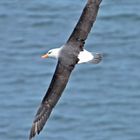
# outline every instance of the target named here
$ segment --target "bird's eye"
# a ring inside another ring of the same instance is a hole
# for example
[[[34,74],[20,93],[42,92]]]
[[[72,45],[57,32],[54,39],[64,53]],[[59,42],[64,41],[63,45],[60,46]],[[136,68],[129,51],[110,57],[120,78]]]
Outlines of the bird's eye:
[[[50,54],[51,54],[51,50],[50,52],[47,53]]]

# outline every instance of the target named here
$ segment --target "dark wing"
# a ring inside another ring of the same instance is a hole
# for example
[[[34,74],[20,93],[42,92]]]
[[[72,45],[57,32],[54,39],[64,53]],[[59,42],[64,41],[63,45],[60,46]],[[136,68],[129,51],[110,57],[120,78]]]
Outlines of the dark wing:
[[[92,27],[94,22],[95,22],[99,7],[100,4],[102,0],[88,0],[87,4],[86,5],[78,22],[72,33],[69,38],[66,44],[69,44],[74,47],[81,46],[82,44],[82,48]]]
[[[67,83],[71,72],[73,68],[74,67],[66,67],[60,62],[58,62],[55,72],[52,79],[51,83],[47,92],[43,99],[41,104],[38,110],[33,123],[30,133],[29,139],[30,139],[35,136],[35,135],[40,133],[40,132],[43,128],[46,122],[50,115],[53,108],[61,96],[62,93]]]
[[[72,34],[65,45],[67,47],[63,47],[57,66],[50,85],[48,90],[44,98],[43,99],[41,104],[38,110],[30,132],[29,140],[30,139],[35,136],[35,135],[40,133],[40,132],[43,128],[46,122],[49,117],[54,106],[55,106],[59,99],[67,83],[72,70],[77,62],[77,56],[84,44],[84,42],[86,39],[90,31],[94,21],[95,21],[99,6],[101,0],[88,0],[88,1],[78,22]],[[77,48],[79,49],[74,49]]]

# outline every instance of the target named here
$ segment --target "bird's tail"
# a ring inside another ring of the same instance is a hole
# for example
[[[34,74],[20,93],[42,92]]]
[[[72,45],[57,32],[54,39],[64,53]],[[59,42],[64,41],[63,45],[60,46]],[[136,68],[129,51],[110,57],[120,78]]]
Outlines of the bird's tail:
[[[92,63],[97,64],[102,60],[103,56],[101,53],[92,53],[93,57],[94,56],[92,60],[89,62]]]

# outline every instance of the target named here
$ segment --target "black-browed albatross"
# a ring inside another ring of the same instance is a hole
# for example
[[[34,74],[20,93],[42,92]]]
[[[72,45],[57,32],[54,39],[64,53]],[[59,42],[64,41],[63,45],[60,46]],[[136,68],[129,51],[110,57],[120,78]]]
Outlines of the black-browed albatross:
[[[62,93],[65,88],[71,73],[77,63],[91,62],[96,64],[100,62],[101,58],[101,54],[97,53],[93,54],[83,49],[85,42],[94,22],[95,22],[99,7],[100,4],[102,0],[88,0],[86,5],[83,10],[82,14],[77,24],[68,40],[62,47],[50,50],[48,53],[42,56],[43,58],[52,57],[57,58],[58,60],[57,66],[51,82],[49,87],[45,95],[37,112],[34,119],[30,133],[29,139],[31,140],[35,135],[40,133],[44,126],[52,111],[52,110],[58,101],[61,96]]]

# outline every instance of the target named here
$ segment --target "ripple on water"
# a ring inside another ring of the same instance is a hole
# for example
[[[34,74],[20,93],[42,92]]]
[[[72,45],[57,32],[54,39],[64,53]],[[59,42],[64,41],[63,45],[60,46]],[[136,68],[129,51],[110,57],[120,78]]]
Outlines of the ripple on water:
[[[135,140],[140,138],[139,129],[140,131],[140,113],[139,109],[140,103],[140,97],[139,93],[140,89],[139,83],[140,79],[139,71],[140,67],[139,62],[139,39],[140,33],[139,26],[140,10],[139,6],[140,0],[128,1],[116,0],[118,1],[103,1],[99,13],[97,20],[86,44],[86,49],[93,52],[102,52],[104,57],[102,62],[97,65],[85,64],[76,66],[71,76],[70,80],[64,93],[52,114],[43,132],[37,138],[45,139],[46,138],[54,140],[69,140],[72,138],[78,140],[82,140],[86,139],[91,140],[103,140],[107,139],[112,140],[116,140],[120,139],[127,140]],[[40,56],[52,48],[57,47],[66,41],[80,14],[85,2],[81,0],[77,0],[76,2],[63,0],[59,1],[44,0],[38,1],[23,1],[19,2],[16,0],[12,1],[0,1],[0,53],[0,100],[0,116],[1,120],[0,125],[2,129],[0,129],[0,135],[2,139],[7,140],[23,139],[28,138],[28,133],[31,126],[32,120],[38,106],[48,87],[56,65],[56,61],[51,59],[45,60],[41,60]]]

